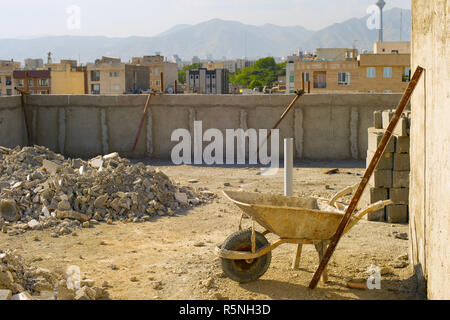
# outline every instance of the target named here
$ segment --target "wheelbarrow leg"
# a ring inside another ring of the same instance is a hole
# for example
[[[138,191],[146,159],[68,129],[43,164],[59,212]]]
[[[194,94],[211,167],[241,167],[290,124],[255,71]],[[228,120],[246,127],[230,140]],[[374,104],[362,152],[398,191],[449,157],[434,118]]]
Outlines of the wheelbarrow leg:
[[[296,251],[296,255],[294,257],[292,265],[292,269],[295,270],[299,268],[300,260],[301,257],[303,244],[298,244],[297,250]]]
[[[315,242],[314,244],[319,256],[319,263],[321,262],[326,251],[327,247],[327,241],[321,241],[319,242]],[[328,283],[328,271],[326,267],[322,275],[322,279],[323,283]]]

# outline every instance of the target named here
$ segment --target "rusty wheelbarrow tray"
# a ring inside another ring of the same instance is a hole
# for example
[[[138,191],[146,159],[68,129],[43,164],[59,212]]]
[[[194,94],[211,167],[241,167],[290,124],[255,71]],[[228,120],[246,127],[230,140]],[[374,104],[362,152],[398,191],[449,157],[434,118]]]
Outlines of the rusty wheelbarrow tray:
[[[224,260],[240,260],[252,264],[255,260],[269,254],[280,245],[287,243],[298,244],[298,249],[293,264],[293,268],[297,268],[300,260],[302,245],[307,244],[314,244],[319,255],[319,259],[322,259],[330,240],[335,233],[344,215],[345,205],[336,200],[355,191],[359,184],[346,188],[338,193],[330,200],[312,197],[288,197],[270,194],[265,194],[229,191],[224,192],[225,196],[235,204],[252,219],[252,228],[247,231],[247,236],[240,234],[241,239],[246,238],[251,243],[247,245],[234,245],[235,250],[230,250],[225,243],[220,247],[216,247],[216,253],[222,260],[223,271],[234,280],[241,282],[253,281],[263,275],[261,274],[248,278],[245,277],[246,265],[235,266]],[[349,223],[345,231],[346,233],[368,213],[382,209],[386,206],[394,203],[390,200],[378,202],[367,207],[356,214]],[[279,240],[272,243],[266,242],[260,237],[271,233],[277,235]],[[255,222],[261,225],[266,231],[260,234],[255,231]],[[325,272],[322,280],[327,281],[327,276]],[[258,271],[265,273],[268,269]],[[256,238],[260,239],[257,246]],[[230,268],[236,270],[230,272]],[[242,274],[242,279],[238,276]]]

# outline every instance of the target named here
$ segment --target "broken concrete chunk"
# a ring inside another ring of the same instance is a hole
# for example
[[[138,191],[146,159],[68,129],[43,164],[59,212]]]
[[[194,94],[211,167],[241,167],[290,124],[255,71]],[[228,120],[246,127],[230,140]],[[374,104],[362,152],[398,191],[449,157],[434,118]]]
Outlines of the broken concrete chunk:
[[[12,296],[12,292],[13,291],[9,290],[0,289],[0,301],[10,300]]]
[[[184,193],[176,193],[175,196],[176,200],[181,203],[184,204],[188,204],[188,196]]]
[[[34,300],[32,296],[27,292],[25,292],[27,291],[20,293],[16,295],[12,296],[11,300]]]
[[[0,216],[4,219],[9,222],[14,222],[19,221],[21,217],[19,213],[17,204],[14,200],[6,199],[2,199],[4,200],[0,200]]]
[[[44,169],[49,173],[52,174],[56,174],[61,167],[61,166],[54,162],[44,159],[42,164]]]

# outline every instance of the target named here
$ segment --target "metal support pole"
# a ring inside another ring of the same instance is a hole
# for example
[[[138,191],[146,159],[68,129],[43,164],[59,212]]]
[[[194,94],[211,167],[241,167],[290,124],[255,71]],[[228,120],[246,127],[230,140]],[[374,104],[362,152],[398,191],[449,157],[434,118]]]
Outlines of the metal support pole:
[[[284,180],[285,188],[285,196],[293,196],[293,179],[294,145],[294,139],[290,138],[291,139],[285,139],[284,142],[284,160],[285,176]]]

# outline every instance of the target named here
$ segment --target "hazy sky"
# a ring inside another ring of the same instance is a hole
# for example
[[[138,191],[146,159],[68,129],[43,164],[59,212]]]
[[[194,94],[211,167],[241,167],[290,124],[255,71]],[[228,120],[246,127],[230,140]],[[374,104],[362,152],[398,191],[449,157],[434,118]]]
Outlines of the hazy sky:
[[[124,1],[98,0],[21,0],[19,5],[2,5],[0,12],[0,38],[10,38],[28,36],[51,35],[98,35],[122,37],[134,35],[145,36],[154,36],[178,24],[195,24],[215,18],[239,21],[243,23],[257,25],[268,23],[286,26],[301,25],[309,29],[314,30],[355,17],[365,17],[368,6],[374,4],[376,0],[158,0],[128,0]],[[386,9],[397,7],[410,9],[410,0],[386,0]],[[76,7],[80,9],[80,24],[77,23]],[[67,13],[68,8],[76,6],[71,15]]]

